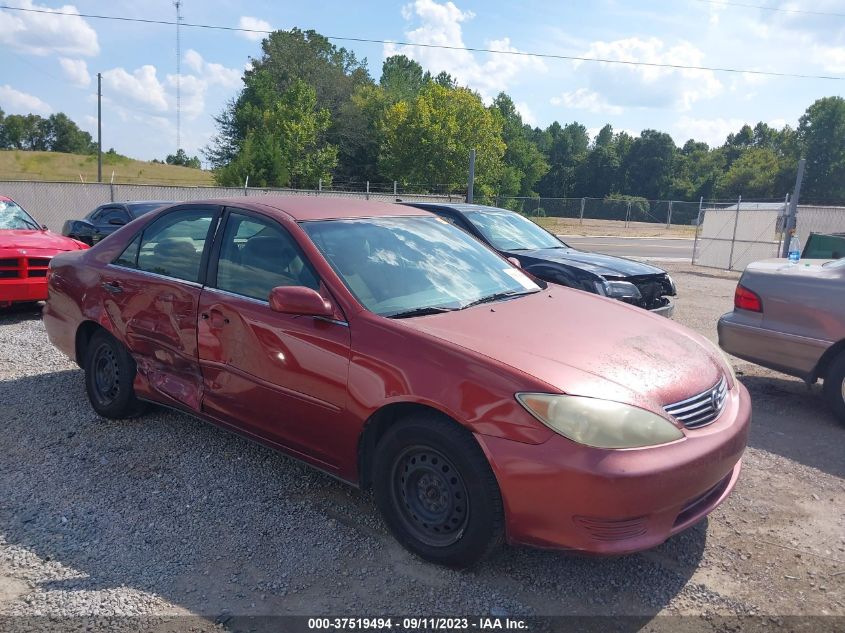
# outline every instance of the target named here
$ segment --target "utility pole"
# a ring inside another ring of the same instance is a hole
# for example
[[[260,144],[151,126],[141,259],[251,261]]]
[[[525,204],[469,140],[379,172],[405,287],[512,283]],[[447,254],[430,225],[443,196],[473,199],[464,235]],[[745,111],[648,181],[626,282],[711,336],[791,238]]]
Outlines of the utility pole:
[[[467,203],[473,203],[473,196],[474,182],[475,170],[476,150],[471,148],[469,158],[469,173],[467,191]]]
[[[784,235],[782,257],[788,257],[789,244],[791,236],[791,231],[797,226],[797,206],[799,201],[806,161],[806,159],[802,158],[799,160],[794,191],[790,201],[786,216],[784,219]]]
[[[175,0],[174,5],[176,9],[176,146],[176,152],[181,148],[181,52],[180,29],[182,19],[181,12],[182,0]]]
[[[101,183],[102,181],[102,139],[101,122],[102,114],[101,105],[102,89],[101,85],[102,75],[99,71],[97,74],[98,84],[98,99],[97,103],[98,111],[97,141],[98,151],[98,158],[97,181]]]

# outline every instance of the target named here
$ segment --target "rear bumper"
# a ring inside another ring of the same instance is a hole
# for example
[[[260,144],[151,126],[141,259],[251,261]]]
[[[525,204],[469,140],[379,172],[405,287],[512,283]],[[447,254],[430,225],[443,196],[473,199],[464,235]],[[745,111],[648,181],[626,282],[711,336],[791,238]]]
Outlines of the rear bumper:
[[[26,279],[0,279],[0,307],[17,302],[21,302],[42,301],[47,299],[47,283],[45,278],[28,278]]]
[[[730,391],[728,404],[720,417],[709,426],[687,431],[684,440],[661,446],[626,450],[601,450],[579,445],[557,434],[542,445],[529,445],[487,436],[477,436],[491,463],[501,490],[505,507],[508,542],[543,548],[572,550],[598,555],[617,555],[631,553],[654,547],[705,517],[729,495],[739,477],[741,457],[746,445],[751,410],[749,393],[740,383]]]
[[[744,322],[744,315],[736,312],[731,312],[722,316],[717,325],[719,345],[723,350],[735,356],[762,366],[807,380],[815,378],[816,367],[823,354],[833,343],[828,341],[795,335],[764,328],[756,324]]]

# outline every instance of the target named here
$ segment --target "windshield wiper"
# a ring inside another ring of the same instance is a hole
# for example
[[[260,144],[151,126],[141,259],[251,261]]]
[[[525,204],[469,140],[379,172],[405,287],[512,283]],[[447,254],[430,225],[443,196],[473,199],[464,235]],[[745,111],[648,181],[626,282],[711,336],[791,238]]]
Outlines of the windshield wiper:
[[[509,291],[496,293],[465,304],[460,309],[462,310],[474,306],[486,303],[489,303],[501,300],[539,292],[539,290],[529,290],[525,291]]]
[[[437,306],[425,306],[387,315],[387,318],[406,318],[418,316],[422,316],[454,311],[456,309]]]

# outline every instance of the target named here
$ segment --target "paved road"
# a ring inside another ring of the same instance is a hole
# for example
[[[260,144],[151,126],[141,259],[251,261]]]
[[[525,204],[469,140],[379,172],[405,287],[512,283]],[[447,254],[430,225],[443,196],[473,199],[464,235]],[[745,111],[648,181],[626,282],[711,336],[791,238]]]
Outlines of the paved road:
[[[637,257],[661,260],[691,261],[694,239],[679,238],[638,238],[583,236],[572,236],[560,235],[562,239],[574,248],[625,257]]]

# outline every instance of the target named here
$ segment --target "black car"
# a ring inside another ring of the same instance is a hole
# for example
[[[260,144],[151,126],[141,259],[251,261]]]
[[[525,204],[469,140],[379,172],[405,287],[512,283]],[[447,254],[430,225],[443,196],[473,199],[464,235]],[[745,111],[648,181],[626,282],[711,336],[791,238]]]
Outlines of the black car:
[[[676,294],[675,286],[669,275],[662,269],[637,261],[574,249],[555,236],[520,214],[501,208],[470,204],[408,202],[404,203],[433,213],[465,230],[506,257],[516,258],[525,271],[542,280],[614,298],[643,308],[664,316],[671,316],[674,307],[670,298]]]
[[[171,201],[128,201],[103,204],[92,211],[81,220],[69,220],[64,223],[62,230],[62,234],[86,243],[92,246],[124,225],[144,214],[171,203]]]

